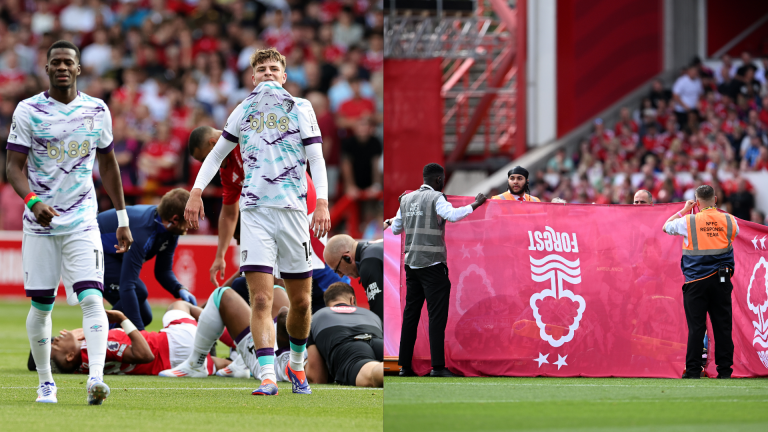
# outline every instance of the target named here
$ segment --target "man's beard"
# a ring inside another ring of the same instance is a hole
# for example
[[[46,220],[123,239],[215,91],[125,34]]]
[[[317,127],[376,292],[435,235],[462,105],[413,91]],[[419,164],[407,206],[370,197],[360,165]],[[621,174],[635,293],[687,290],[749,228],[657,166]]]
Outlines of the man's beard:
[[[509,188],[509,192],[515,195],[521,195],[524,193],[525,189],[525,185],[524,184],[516,193],[511,186],[507,187]]]

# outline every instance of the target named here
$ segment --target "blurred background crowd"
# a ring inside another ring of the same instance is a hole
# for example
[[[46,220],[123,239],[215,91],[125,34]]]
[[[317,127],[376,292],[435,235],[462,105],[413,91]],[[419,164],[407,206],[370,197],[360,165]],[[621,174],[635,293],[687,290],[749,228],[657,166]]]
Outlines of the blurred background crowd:
[[[80,47],[82,71],[77,89],[107,102],[112,112],[115,148],[128,204],[157,203],[162,194],[174,187],[190,188],[201,165],[188,155],[187,140],[192,129],[205,124],[221,130],[229,114],[253,89],[249,58],[254,49],[274,47],[286,56],[288,80],[284,87],[294,96],[308,99],[314,107],[323,136],[323,149],[328,172],[334,233],[346,232],[358,238],[379,238],[381,224],[383,63],[383,16],[381,0],[0,0],[0,144],[7,141],[12,115],[18,102],[49,88],[44,66],[48,47],[58,39],[70,40]],[[0,155],[0,230],[20,230],[23,202],[5,181],[5,150]],[[214,234],[221,201],[218,176],[206,191],[206,220],[196,234]],[[101,211],[112,206],[104,190],[98,187]],[[98,169],[93,170],[98,186]]]
[[[696,58],[679,75],[671,86],[655,80],[650,91],[638,107],[626,107],[621,110],[620,119],[614,124],[606,124],[599,118],[595,119],[592,133],[581,140],[577,151],[567,155],[563,149],[549,160],[545,170],[539,170],[531,179],[531,194],[545,201],[558,197],[572,203],[631,204],[634,193],[640,189],[651,191],[655,202],[666,203],[694,199],[694,189],[702,184],[712,185],[715,189],[720,207],[740,218],[766,225],[766,215],[756,209],[752,185],[742,174],[768,169],[768,57],[756,59],[745,51],[737,61],[726,56],[709,67]]]

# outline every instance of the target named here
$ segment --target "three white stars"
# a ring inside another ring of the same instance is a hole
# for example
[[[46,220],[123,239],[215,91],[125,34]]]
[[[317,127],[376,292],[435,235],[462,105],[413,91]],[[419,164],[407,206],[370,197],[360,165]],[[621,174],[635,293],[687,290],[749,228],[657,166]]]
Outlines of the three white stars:
[[[539,353],[539,357],[533,360],[538,363],[538,367],[540,368],[542,364],[546,363],[549,364],[548,358],[549,354],[545,355],[541,353]],[[552,363],[558,366],[558,370],[563,366],[567,366],[566,360],[567,356],[568,355],[562,356],[561,357],[558,353],[558,361]]]

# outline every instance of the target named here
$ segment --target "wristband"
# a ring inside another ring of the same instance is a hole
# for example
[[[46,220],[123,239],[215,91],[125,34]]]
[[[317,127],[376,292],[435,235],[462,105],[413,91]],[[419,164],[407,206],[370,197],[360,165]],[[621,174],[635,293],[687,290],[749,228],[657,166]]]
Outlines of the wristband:
[[[683,214],[682,216],[681,212],[679,212],[676,214],[680,217],[678,218],[683,218]]]
[[[31,210],[34,205],[38,202],[42,202],[36,195],[34,192],[31,192],[25,197],[24,202],[25,200],[25,205]]]
[[[118,227],[128,227],[129,225],[129,220],[126,209],[122,209],[124,210],[118,210],[116,211],[118,222]]]
[[[120,323],[122,324],[120,324],[126,334],[127,335],[131,333],[133,331],[137,330],[136,326],[128,319],[125,320]]]

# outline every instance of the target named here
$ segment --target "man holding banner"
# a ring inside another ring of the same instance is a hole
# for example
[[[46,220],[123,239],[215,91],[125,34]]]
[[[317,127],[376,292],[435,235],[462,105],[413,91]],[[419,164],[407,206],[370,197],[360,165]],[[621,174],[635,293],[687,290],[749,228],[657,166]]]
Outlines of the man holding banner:
[[[707,185],[701,185],[695,191],[696,201],[692,200],[687,201],[685,207],[666,221],[663,230],[666,234],[683,236],[683,249],[681,266],[685,279],[683,290],[684,307],[688,328],[686,362],[686,371],[681,378],[699,378],[704,367],[702,360],[703,339],[706,332],[706,318],[708,312],[712,323],[716,344],[715,357],[718,374],[717,378],[730,378],[732,373],[734,346],[732,336],[732,311],[731,294],[733,287],[731,280],[735,267],[732,243],[740,231],[735,216],[717,211],[717,198],[712,187]],[[695,205],[703,210],[694,215],[687,215]]]
[[[399,210],[392,222],[392,232],[397,235],[405,230],[405,266],[407,294],[402,324],[399,357],[399,365],[403,366],[399,376],[416,376],[412,369],[412,361],[418,326],[423,305],[426,299],[429,319],[429,336],[432,370],[429,376],[448,377],[457,376],[445,367],[445,330],[448,317],[451,283],[448,276],[447,257],[447,250],[445,242],[445,221],[457,222],[463,219],[485,202],[487,198],[480,193],[472,204],[457,208],[448,203],[442,191],[445,183],[445,175],[443,167],[438,164],[430,163],[423,168],[423,184],[418,190],[401,197]]]

